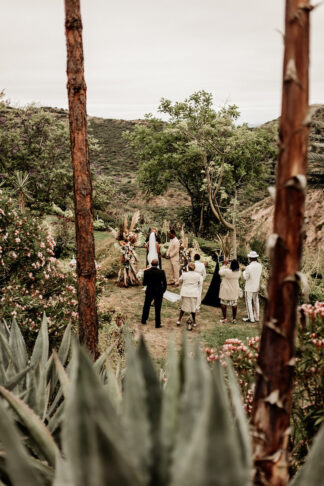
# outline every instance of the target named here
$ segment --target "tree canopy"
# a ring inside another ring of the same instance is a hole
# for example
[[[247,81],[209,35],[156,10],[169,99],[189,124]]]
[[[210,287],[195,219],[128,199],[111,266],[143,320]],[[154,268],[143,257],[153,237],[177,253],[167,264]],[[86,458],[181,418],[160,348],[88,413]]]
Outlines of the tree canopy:
[[[264,184],[264,177],[267,171],[265,162],[275,155],[274,132],[271,128],[251,128],[246,124],[238,125],[239,112],[236,105],[223,106],[218,112],[213,107],[213,99],[211,94],[200,90],[181,102],[172,103],[169,99],[162,99],[158,110],[167,120],[160,119],[151,115],[146,115],[146,123],[136,126],[133,131],[126,134],[140,163],[138,177],[143,193],[149,196],[163,194],[176,180],[191,197],[193,222],[196,230],[202,229],[204,212],[212,212],[217,220],[226,227],[232,227],[228,219],[232,210],[232,201],[236,191],[248,191]]]

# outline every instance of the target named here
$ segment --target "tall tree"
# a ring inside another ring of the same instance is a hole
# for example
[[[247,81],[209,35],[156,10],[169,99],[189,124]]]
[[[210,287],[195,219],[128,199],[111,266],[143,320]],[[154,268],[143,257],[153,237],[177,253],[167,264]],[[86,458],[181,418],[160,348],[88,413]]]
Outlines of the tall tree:
[[[271,274],[268,286],[268,298],[261,340],[252,419],[253,433],[254,457],[256,469],[255,484],[260,485],[284,486],[288,481],[287,445],[289,433],[291,402],[295,356],[295,340],[297,313],[298,285],[302,251],[307,159],[307,147],[309,126],[308,89],[309,45],[309,14],[311,7],[308,1],[286,0],[285,29],[285,47],[283,71],[282,104],[282,111],[280,123],[280,149],[277,173],[274,221],[274,232],[269,241],[271,256]]]
[[[84,77],[83,47],[82,40],[82,24],[79,0],[65,0],[65,19],[67,54],[67,67],[70,135],[73,170],[77,257],[77,278],[79,325],[79,336],[80,342],[85,344],[95,358],[97,354],[98,336],[98,323],[96,303],[96,282],[95,251],[93,229],[92,187],[90,171],[87,127],[86,104],[86,85]]]
[[[262,128],[252,130],[245,124],[237,126],[235,122],[240,115],[235,105],[222,108],[218,111],[214,110],[212,95],[204,91],[198,91],[182,102],[173,103],[166,99],[162,99],[158,110],[169,118],[167,123],[152,117],[147,117],[147,123],[136,126],[134,130],[127,135],[140,163],[139,174],[139,181],[144,192],[157,195],[163,193],[173,181],[178,181],[190,196],[196,228],[201,227],[203,213],[206,207],[212,212],[219,223],[229,229],[233,230],[232,211],[235,189],[246,188],[250,185],[254,187],[262,182],[265,169],[264,161],[273,156],[273,132]]]

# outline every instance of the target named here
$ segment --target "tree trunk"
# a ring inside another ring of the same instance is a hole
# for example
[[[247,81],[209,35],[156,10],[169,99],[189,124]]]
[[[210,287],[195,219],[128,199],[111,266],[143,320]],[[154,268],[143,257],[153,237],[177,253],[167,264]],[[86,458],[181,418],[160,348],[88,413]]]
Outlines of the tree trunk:
[[[198,235],[199,237],[202,233],[204,226],[204,206],[202,203],[200,213],[200,218],[198,231]]]
[[[276,195],[274,219],[274,234],[270,237],[269,244],[271,255],[271,274],[268,286],[268,299],[261,340],[252,417],[252,425],[254,456],[256,470],[255,485],[263,485],[282,486],[287,484],[289,478],[287,452],[287,447],[289,432],[294,367],[296,322],[297,317],[298,275],[301,265],[304,214],[309,116],[308,111],[309,26],[310,1],[286,0],[285,47],[283,74],[282,113],[280,123],[280,147],[276,186]]]
[[[90,171],[87,127],[86,104],[86,84],[84,78],[83,47],[82,42],[82,26],[79,0],[65,0],[67,60],[67,67],[70,135],[73,170],[75,216],[77,259],[77,280],[79,323],[79,341],[87,346],[93,357],[97,357],[98,333],[98,324],[96,302],[96,282],[95,251],[93,229],[92,187]]]
[[[235,189],[234,203],[233,220],[232,240],[232,247],[233,259],[237,259],[237,190]]]

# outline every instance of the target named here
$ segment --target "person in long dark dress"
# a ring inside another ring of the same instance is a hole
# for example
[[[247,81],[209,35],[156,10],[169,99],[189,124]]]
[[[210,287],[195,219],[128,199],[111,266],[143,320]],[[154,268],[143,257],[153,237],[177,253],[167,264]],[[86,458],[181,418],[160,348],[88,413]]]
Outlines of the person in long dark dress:
[[[220,308],[221,304],[219,296],[219,292],[220,288],[221,280],[219,273],[219,262],[217,258],[217,263],[215,269],[210,285],[206,294],[204,298],[201,303],[203,305],[214,306],[212,307]]]

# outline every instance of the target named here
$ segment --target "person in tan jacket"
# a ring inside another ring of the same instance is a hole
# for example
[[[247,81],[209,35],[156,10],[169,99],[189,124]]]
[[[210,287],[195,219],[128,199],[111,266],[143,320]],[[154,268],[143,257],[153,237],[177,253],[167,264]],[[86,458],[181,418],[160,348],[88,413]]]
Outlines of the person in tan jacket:
[[[178,239],[174,230],[169,231],[170,243],[169,248],[167,254],[167,258],[170,259],[171,269],[171,278],[170,285],[174,285],[179,286],[180,267],[179,262],[179,257],[180,243]]]
[[[222,267],[219,272],[219,274],[222,278],[221,282],[219,295],[223,317],[220,321],[224,323],[227,322],[226,312],[229,305],[232,309],[233,323],[236,324],[237,303],[239,296],[239,279],[241,275],[239,265],[237,260],[233,259],[229,267],[227,265],[227,261]]]

